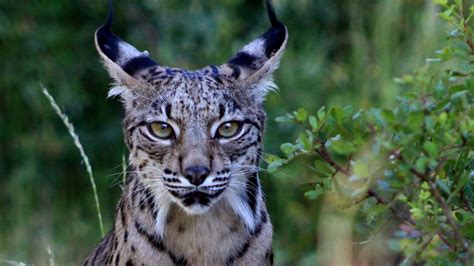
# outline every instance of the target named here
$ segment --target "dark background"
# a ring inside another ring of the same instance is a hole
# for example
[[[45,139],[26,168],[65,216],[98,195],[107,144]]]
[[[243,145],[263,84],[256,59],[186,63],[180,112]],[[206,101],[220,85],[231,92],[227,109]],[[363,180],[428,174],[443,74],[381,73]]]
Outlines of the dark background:
[[[120,193],[120,184],[123,157],[126,152],[121,133],[122,108],[117,100],[105,100],[110,80],[100,64],[93,42],[93,33],[106,17],[107,1],[63,1],[53,0],[21,1],[0,0],[0,262],[8,260],[45,265],[52,256],[47,251],[49,246],[58,265],[79,264],[99,241],[100,234],[91,187],[81,158],[66,129],[41,92],[40,83],[47,87],[74,125],[93,167],[106,228],[111,228],[114,209]],[[269,95],[266,104],[269,120],[265,142],[267,153],[279,153],[280,144],[294,139],[297,133],[293,128],[275,124],[274,118],[302,106],[314,111],[323,105],[384,106],[391,105],[400,91],[392,79],[410,72],[424,64],[424,59],[442,46],[444,32],[431,1],[415,0],[274,0],[277,14],[288,27],[290,35],[286,51],[275,77],[280,90]],[[116,18],[113,28],[118,35],[142,50],[147,50],[162,65],[193,69],[226,62],[238,49],[269,28],[262,1],[238,0],[188,0],[184,1],[160,0],[121,1],[115,0]],[[311,179],[311,175],[292,165],[274,175],[260,173],[275,229],[274,243],[277,265],[313,265],[320,254],[317,240],[321,201],[310,201],[304,198],[302,184]]]

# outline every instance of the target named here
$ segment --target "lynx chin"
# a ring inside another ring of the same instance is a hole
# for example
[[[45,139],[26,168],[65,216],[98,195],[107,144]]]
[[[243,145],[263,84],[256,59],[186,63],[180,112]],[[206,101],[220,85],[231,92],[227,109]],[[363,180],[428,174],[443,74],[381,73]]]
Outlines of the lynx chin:
[[[122,196],[117,205],[114,226],[85,261],[85,265],[117,264],[122,265],[273,265],[272,238],[272,226],[266,208],[258,175],[258,167],[262,154],[262,140],[266,119],[263,102],[267,93],[276,87],[272,80],[272,72],[277,68],[288,39],[287,28],[277,18],[270,1],[266,1],[266,7],[271,26],[266,32],[242,48],[228,62],[218,66],[212,65],[193,71],[162,66],[155,62],[146,51],[142,52],[119,38],[111,32],[113,10],[110,4],[107,21],[95,32],[95,45],[105,66],[114,82],[108,97],[120,97],[125,109],[123,129],[126,144],[129,150],[129,170]]]

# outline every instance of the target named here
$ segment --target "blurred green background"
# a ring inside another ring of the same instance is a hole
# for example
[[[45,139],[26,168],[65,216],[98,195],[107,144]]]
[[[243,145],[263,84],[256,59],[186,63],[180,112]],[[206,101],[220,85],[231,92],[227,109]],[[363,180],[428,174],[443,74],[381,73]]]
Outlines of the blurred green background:
[[[47,87],[74,124],[94,170],[106,229],[111,228],[115,206],[120,194],[120,187],[114,182],[120,179],[122,156],[126,153],[121,130],[122,107],[117,100],[106,100],[109,78],[100,63],[93,42],[93,32],[105,20],[107,5],[105,0],[72,1],[42,0],[0,0],[0,261],[9,260],[45,265],[50,257],[47,250],[49,246],[58,265],[78,265],[98,242],[100,237],[91,187],[81,159],[64,126],[41,93],[40,83]],[[444,29],[436,15],[436,8],[427,0],[274,0],[278,16],[288,26],[290,37],[281,65],[275,76],[280,91],[270,94],[266,103],[269,119],[265,142],[266,152],[278,154],[280,143],[295,139],[295,129],[276,124],[273,119],[302,105],[312,111],[323,105],[384,106],[392,104],[399,91],[392,78],[410,72],[424,64],[424,59],[443,46]],[[148,50],[160,64],[191,69],[196,69],[208,64],[222,64],[242,46],[269,28],[262,1],[248,0],[149,0],[131,1],[115,0],[116,20],[113,28],[118,35],[142,50]],[[311,174],[301,171],[302,167],[290,166],[275,175],[261,174],[275,230],[276,265],[314,265],[318,252],[318,222],[322,201],[308,201],[303,196],[302,184],[311,179]]]

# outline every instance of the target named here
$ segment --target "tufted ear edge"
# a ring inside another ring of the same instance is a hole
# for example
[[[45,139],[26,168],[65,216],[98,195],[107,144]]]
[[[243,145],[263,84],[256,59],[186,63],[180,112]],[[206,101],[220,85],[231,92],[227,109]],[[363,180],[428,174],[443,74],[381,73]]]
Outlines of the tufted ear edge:
[[[286,26],[277,19],[274,8],[269,0],[265,2],[268,16],[271,23],[271,28],[261,35],[258,38],[246,45],[232,58],[225,64],[220,66],[220,72],[225,75],[229,76],[245,86],[250,88],[253,97],[258,101],[262,101],[268,91],[276,87],[272,78],[272,73],[278,68],[280,59],[284,52],[288,38],[288,32]]]
[[[149,55],[147,51],[141,52],[133,46],[124,41],[114,34],[111,29],[113,18],[113,7],[112,0],[109,0],[109,8],[107,20],[103,25],[96,30],[95,35],[95,45],[105,67],[117,85],[121,85],[133,87],[143,85],[144,81],[139,78],[137,74],[138,73],[145,69],[158,66],[158,65]],[[115,95],[120,94],[119,90],[115,90]],[[109,96],[113,92],[111,89]]]

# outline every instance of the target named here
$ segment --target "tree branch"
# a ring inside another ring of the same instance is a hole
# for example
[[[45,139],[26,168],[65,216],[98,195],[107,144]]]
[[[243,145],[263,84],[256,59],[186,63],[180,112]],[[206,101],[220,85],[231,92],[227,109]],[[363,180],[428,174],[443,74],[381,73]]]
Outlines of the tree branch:
[[[407,222],[413,225],[416,225],[415,221],[409,216],[401,213],[382,197],[378,193],[372,189],[367,190],[367,195],[364,199],[372,197],[376,199],[377,203],[382,204],[387,206],[392,213],[392,214],[396,216],[402,220]],[[325,161],[335,168],[336,172],[340,172],[344,174],[349,177],[352,173],[350,169],[346,169],[334,161],[331,157],[329,153],[322,142],[320,147],[316,149],[316,153]]]
[[[453,231],[455,239],[461,244],[461,247],[464,252],[468,252],[468,248],[464,239],[460,232],[459,225],[455,221],[449,206],[441,195],[440,191],[439,191],[437,186],[429,176],[418,172],[415,168],[411,167],[410,171],[423,181],[427,182],[430,188],[432,194],[436,201],[441,207],[449,225],[450,225]],[[404,163],[406,162],[402,155],[397,151],[393,152],[392,151],[392,155],[399,160]],[[436,173],[442,166],[444,164],[444,160],[441,160],[437,167],[437,170],[433,172],[433,179],[435,179]]]

